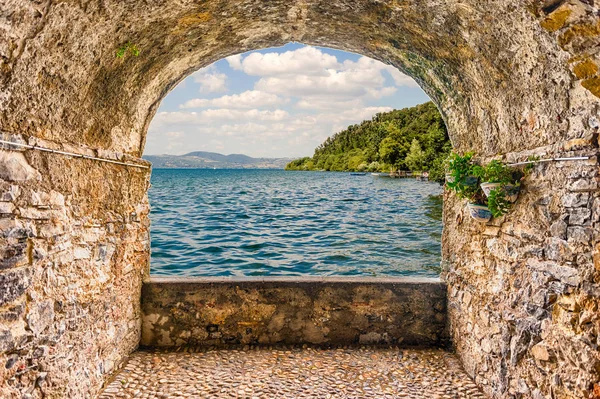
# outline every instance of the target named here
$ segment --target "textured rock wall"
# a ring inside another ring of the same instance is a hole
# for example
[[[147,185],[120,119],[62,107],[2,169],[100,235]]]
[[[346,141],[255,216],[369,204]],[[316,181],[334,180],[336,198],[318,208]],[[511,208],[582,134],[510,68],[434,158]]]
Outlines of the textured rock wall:
[[[598,189],[598,158],[594,156],[586,161],[539,164],[525,180],[519,199],[509,214],[485,224],[472,221],[464,208],[465,204],[446,192],[445,229],[443,239],[445,277],[449,286],[448,301],[452,340],[468,372],[487,393],[496,398],[598,398],[600,375],[600,319],[599,250],[600,193]],[[577,141],[576,147],[585,149],[568,151],[568,145],[537,149],[534,153],[567,156],[594,155],[598,152]],[[506,154],[507,161],[526,158],[528,153]]]
[[[392,64],[413,76],[440,107],[457,150],[476,150],[481,158],[501,154],[520,160],[528,153],[560,155],[575,151],[596,152],[599,120],[599,9],[594,0],[272,0],[204,0],[156,0],[52,1],[0,0],[0,132],[54,142],[57,146],[105,154],[123,153],[140,157],[147,127],[161,99],[178,81],[196,69],[233,53],[297,41],[354,51]],[[1,234],[7,241],[2,252],[2,318],[0,357],[12,367],[0,368],[1,389],[40,398],[43,380],[57,382],[45,388],[48,397],[91,397],[102,383],[101,374],[133,347],[139,320],[139,279],[119,276],[140,275],[147,266],[146,175],[137,171],[75,159],[27,152],[20,156],[2,152],[0,171],[12,170],[2,179]],[[482,386],[497,398],[582,398],[599,396],[598,379],[598,242],[597,165],[590,163],[545,165],[526,181],[526,190],[513,213],[489,226],[476,225],[462,217],[462,206],[449,196],[446,206],[444,248],[450,295],[450,315],[457,351]],[[54,207],[63,208],[65,232],[56,239],[37,225]],[[115,244],[109,267],[96,265],[94,247]],[[141,50],[140,56],[116,57],[116,51],[129,41]],[[64,240],[68,256],[36,252],[35,246],[60,248]],[[98,231],[81,250],[89,217]],[[65,206],[49,203],[53,191],[65,196]],[[44,337],[44,330],[62,338],[56,342]],[[141,222],[126,218],[135,210]],[[31,195],[39,190],[40,201]]]
[[[595,72],[596,7],[575,0],[577,11],[549,26],[545,16],[561,1],[546,1],[555,4],[544,8],[542,2],[505,0],[389,0],[385,1],[353,0],[279,0],[266,2],[257,0],[166,1],[112,0],[100,2],[27,2],[23,0],[2,0],[0,47],[0,126],[5,131],[140,155],[143,148],[145,131],[161,98],[181,79],[196,69],[228,55],[252,49],[280,45],[292,41],[331,46],[368,55],[394,65],[415,77],[442,110],[455,144],[459,149],[474,148],[489,154],[533,148],[567,138],[577,138],[581,132],[573,127],[581,124],[578,112],[596,98],[586,87],[594,90]],[[127,43],[134,43],[140,50],[140,56],[115,57],[117,50]],[[567,22],[584,27],[562,33]],[[576,78],[570,70],[575,68],[584,79]],[[587,62],[581,67],[574,57],[580,57]]]
[[[554,138],[547,136],[542,147],[532,148],[522,143],[520,152],[501,151],[508,162],[524,161],[530,155],[548,157],[592,156],[586,161],[539,164],[524,182],[524,190],[511,213],[483,226],[467,217],[463,204],[447,192],[445,199],[443,253],[448,287],[449,314],[453,342],[467,370],[484,390],[494,398],[600,398],[600,180],[598,158],[598,102],[588,94],[598,95],[598,55],[594,49],[600,43],[598,9],[591,1],[547,1],[532,4],[532,12],[541,18],[540,24],[556,41],[566,58],[564,64],[572,73],[566,82],[546,74],[532,90],[544,90],[552,99],[551,88],[568,95],[568,103],[555,102],[543,113],[525,111],[518,133],[512,129],[505,131],[517,144],[528,141],[527,134],[539,129],[541,119],[554,118],[563,137]],[[474,148],[484,161],[490,154]]]
[[[140,265],[147,264],[149,248],[146,192],[148,185],[149,170],[131,168],[58,155],[27,151],[2,151],[0,155],[0,398],[89,398],[124,357],[138,345],[140,330],[139,302],[142,277]],[[64,147],[53,143],[29,140],[34,144],[91,155],[85,148]],[[21,138],[3,135],[3,139],[26,141]]]
[[[141,344],[148,346],[214,346],[256,344],[270,345],[279,344],[351,345],[366,344],[393,344],[431,346],[443,346],[447,344],[446,323],[446,286],[437,279],[409,279],[321,278],[223,279],[214,278],[200,279],[176,279],[154,278],[143,285],[142,296],[143,325]]]

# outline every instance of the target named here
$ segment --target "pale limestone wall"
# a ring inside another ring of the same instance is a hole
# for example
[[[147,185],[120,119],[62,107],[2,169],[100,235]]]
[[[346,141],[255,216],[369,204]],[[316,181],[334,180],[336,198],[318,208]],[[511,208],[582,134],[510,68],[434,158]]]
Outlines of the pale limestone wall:
[[[563,38],[559,20],[546,29],[540,25],[546,16],[539,2],[507,0],[403,0],[372,1],[368,0],[279,0],[266,2],[257,0],[166,1],[112,0],[97,2],[32,3],[21,0],[2,0],[2,9],[7,11],[0,14],[0,65],[2,89],[0,97],[0,125],[4,131],[141,155],[147,125],[163,96],[181,79],[196,69],[228,55],[252,49],[281,45],[291,41],[325,45],[364,54],[394,65],[415,77],[444,113],[454,145],[462,149],[473,148],[488,154],[533,148],[569,138],[578,138],[587,126],[588,115],[596,113],[597,98],[579,84],[570,70],[579,64],[571,56],[594,60],[595,30],[582,28]],[[568,22],[596,25],[596,8],[577,1],[577,11],[568,15]],[[134,43],[141,51],[140,56],[115,57],[117,50],[126,42]],[[588,68],[580,76],[596,76]],[[593,88],[593,78],[585,78],[586,85]]]
[[[599,9],[593,0],[383,0],[251,0],[167,1],[111,0],[95,2],[0,0],[0,131],[35,141],[35,137],[77,150],[110,154],[114,152],[140,157],[147,127],[161,99],[178,81],[196,69],[233,53],[297,41],[330,46],[361,53],[394,65],[414,76],[443,112],[455,148],[476,151],[483,157],[526,151],[562,155],[570,151],[597,152],[600,82],[598,75]],[[102,374],[134,347],[139,321],[139,278],[147,267],[146,174],[116,166],[27,152],[24,156],[31,169],[13,155],[1,155],[0,170],[11,170],[2,180],[1,231],[7,238],[0,275],[5,301],[0,307],[2,344],[0,360],[17,359],[27,371],[14,381],[15,367],[0,368],[1,396],[42,396],[35,379],[45,380],[47,397],[92,398],[102,383]],[[462,205],[449,198],[446,204],[444,250],[448,274],[452,325],[458,353],[481,385],[497,398],[589,398],[598,379],[598,258],[597,164],[585,166],[545,165],[526,181],[525,190],[514,211],[489,229],[461,218]],[[57,237],[24,238],[20,224],[39,234],[38,205],[63,223],[67,232]],[[88,246],[115,245],[109,266],[96,265],[95,254],[76,247],[83,243],[88,219],[100,230]],[[116,50],[127,41],[138,45],[141,55],[116,58]],[[44,336],[35,322],[52,315],[53,319],[42,331],[52,331],[52,341]],[[52,248],[40,260],[34,245]],[[53,254],[62,246],[74,257]],[[142,223],[125,217],[135,210]],[[54,191],[65,196],[65,206],[60,204]],[[545,308],[545,312],[530,314],[536,306]],[[525,330],[515,324],[532,322]],[[40,201],[30,193],[40,190]],[[23,182],[14,179],[34,175]],[[21,187],[19,196],[11,186]]]
[[[452,339],[467,371],[486,392],[496,398],[598,398],[591,394],[599,378],[600,355],[598,349],[600,287],[598,283],[598,233],[600,217],[600,193],[598,189],[598,159],[594,157],[588,161],[539,164],[524,182],[520,197],[509,214],[483,225],[469,218],[464,201],[457,201],[449,192],[445,193],[445,228],[443,236],[444,276],[448,284],[448,304]],[[596,150],[566,151],[562,148],[543,148],[536,152],[572,156],[596,154]],[[527,154],[507,154],[507,160],[520,159]]]
[[[182,346],[275,345],[281,344],[294,345],[309,344],[327,346],[362,345],[376,344],[444,347],[448,345],[446,325],[446,286],[439,279],[389,278],[276,277],[272,278],[154,278],[144,283],[142,291],[142,345],[171,347]]]
[[[139,303],[144,266],[148,261],[149,248],[146,192],[150,171],[38,152],[0,151],[0,278],[0,398],[8,398],[47,398],[89,398],[126,356],[138,346],[141,323]],[[39,145],[93,155],[84,148],[65,147],[31,140]]]

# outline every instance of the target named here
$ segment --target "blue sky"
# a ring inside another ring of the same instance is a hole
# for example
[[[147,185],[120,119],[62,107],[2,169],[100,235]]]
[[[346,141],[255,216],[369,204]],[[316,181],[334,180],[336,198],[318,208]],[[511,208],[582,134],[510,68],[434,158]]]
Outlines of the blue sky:
[[[149,128],[145,155],[168,154],[183,154],[193,151],[209,151],[227,154],[240,153],[256,157],[291,157],[312,156],[314,149],[328,137],[350,125],[370,118],[377,113],[412,106],[430,100],[413,80],[393,67],[360,55],[336,50],[291,43],[283,47],[266,49],[235,55],[221,60],[190,75],[171,91],[163,101]]]

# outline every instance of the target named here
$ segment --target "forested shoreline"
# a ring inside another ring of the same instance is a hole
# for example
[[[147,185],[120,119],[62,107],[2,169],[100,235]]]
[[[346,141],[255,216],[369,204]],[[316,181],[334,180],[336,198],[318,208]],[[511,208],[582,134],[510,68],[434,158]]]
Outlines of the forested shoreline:
[[[443,181],[444,177],[443,162],[452,149],[444,122],[436,106],[431,101],[413,107],[376,114],[373,118],[351,126],[327,139],[324,143],[317,147],[313,156],[295,160],[286,165],[286,170],[311,170],[368,172],[387,172],[399,170],[409,170],[415,172],[429,171],[431,180]]]

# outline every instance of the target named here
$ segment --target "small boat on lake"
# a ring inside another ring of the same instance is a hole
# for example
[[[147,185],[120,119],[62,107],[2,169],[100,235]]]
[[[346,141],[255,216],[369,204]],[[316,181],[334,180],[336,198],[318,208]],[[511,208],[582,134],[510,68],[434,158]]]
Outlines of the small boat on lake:
[[[350,175],[353,176],[362,176],[366,175],[366,172],[351,172]]]

